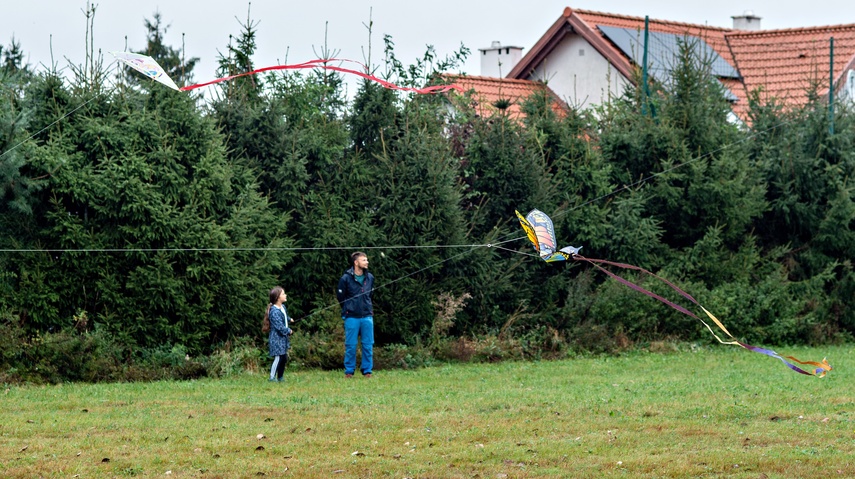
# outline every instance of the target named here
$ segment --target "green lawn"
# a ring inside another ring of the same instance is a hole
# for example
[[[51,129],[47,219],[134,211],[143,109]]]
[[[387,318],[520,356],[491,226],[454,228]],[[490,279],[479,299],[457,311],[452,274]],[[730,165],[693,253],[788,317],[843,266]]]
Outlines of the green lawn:
[[[715,345],[698,351],[667,354],[632,353],[621,357],[591,358],[551,362],[456,365],[409,371],[376,371],[375,377],[346,379],[338,372],[287,370],[285,383],[268,383],[265,376],[247,375],[221,380],[95,385],[77,384],[4,388],[0,416],[0,477],[343,477],[443,478],[624,477],[826,478],[855,476],[855,357],[852,346],[782,349],[803,359],[828,359],[835,369],[822,379],[795,374],[776,360],[735,347]]]

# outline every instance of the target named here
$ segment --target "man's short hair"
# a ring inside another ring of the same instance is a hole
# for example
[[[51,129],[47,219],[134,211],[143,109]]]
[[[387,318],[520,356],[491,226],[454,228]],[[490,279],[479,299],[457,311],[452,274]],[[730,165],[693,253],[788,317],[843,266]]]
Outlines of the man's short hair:
[[[356,252],[355,252],[350,255],[351,265],[353,265],[358,258],[365,256],[367,257],[366,253],[358,251]]]

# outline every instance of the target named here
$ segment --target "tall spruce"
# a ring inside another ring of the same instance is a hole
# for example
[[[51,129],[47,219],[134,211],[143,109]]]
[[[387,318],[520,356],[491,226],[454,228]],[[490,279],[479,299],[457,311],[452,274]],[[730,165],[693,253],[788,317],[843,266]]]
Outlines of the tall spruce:
[[[501,244],[504,248],[530,250],[530,246],[515,241],[509,244],[504,242],[524,238],[514,211],[519,210],[524,214],[531,208],[547,209],[556,203],[553,198],[555,184],[549,175],[546,162],[539,150],[528,143],[524,126],[508,115],[507,109],[499,110],[494,116],[487,118],[476,116],[465,103],[458,105],[457,121],[461,126],[452,129],[452,143],[461,142],[464,147],[459,150],[461,166],[462,205],[468,242],[476,244]],[[478,249],[464,258],[462,266],[466,272],[460,281],[472,297],[458,323],[458,330],[483,333],[498,332],[515,312],[528,311],[532,288],[538,287],[532,280],[542,269],[537,264],[530,268],[525,265],[527,258],[502,249]]]
[[[751,148],[767,184],[767,200],[770,206],[757,226],[761,244],[768,249],[784,249],[780,259],[785,277],[794,282],[794,293],[807,299],[800,314],[801,322],[807,326],[806,336],[818,341],[841,337],[850,337],[855,331],[855,313],[850,300],[855,289],[855,274],[849,260],[855,253],[855,208],[852,180],[855,169],[853,114],[851,107],[841,103],[836,110],[834,135],[829,133],[827,105],[816,90],[809,92],[811,101],[802,108],[788,109],[778,100],[773,98],[763,101],[758,91],[752,97],[751,118],[758,137]]]
[[[278,231],[265,228],[275,220],[265,200],[259,195],[253,172],[227,161],[221,139],[212,122],[198,112],[193,99],[155,86],[149,91],[128,90],[93,97],[74,116],[64,120],[63,128],[50,129],[41,149],[31,160],[31,174],[48,177],[47,186],[40,194],[41,208],[35,221],[32,247],[80,250],[57,253],[22,253],[15,272],[17,276],[15,307],[26,312],[29,327],[38,330],[59,329],[71,325],[72,316],[83,310],[89,313],[95,328],[102,328],[131,345],[182,344],[193,351],[208,351],[220,341],[257,330],[258,294],[271,282],[271,273],[288,255],[247,252],[244,248],[287,245]],[[67,93],[65,85],[49,76],[36,81],[32,87],[41,94],[32,96],[34,110],[51,111],[57,107],[56,98],[69,102],[65,109],[85,101]],[[209,248],[222,248],[218,251],[200,251]]]
[[[11,45],[4,50],[0,46],[0,57],[4,58],[0,70],[0,211],[15,216],[22,214],[27,215],[32,213],[31,195],[39,186],[39,181],[24,174],[26,159],[33,146],[27,137],[28,126],[31,116],[24,97],[25,89],[31,79],[31,74],[23,63],[23,50],[13,37]],[[16,227],[20,220],[12,219],[3,228],[6,232]],[[1,220],[6,219],[6,215],[2,215]]]
[[[743,145],[744,133],[728,121],[730,107],[723,94],[723,89],[711,72],[708,59],[699,57],[695,42],[681,42],[669,84],[659,85],[657,117],[639,115],[641,98],[633,91],[617,102],[604,117],[601,141],[604,157],[614,165],[615,179],[618,185],[644,185],[649,203],[648,210],[663,227],[663,241],[675,248],[689,247],[705,235],[709,226],[721,225],[725,240],[736,246],[765,207],[762,180]]]
[[[246,22],[240,23],[241,31],[237,38],[230,35],[225,54],[219,53],[217,76],[221,77],[239,75],[250,72],[254,69],[253,56],[257,47],[257,42],[256,38],[258,22],[252,19],[250,9],[248,8]],[[253,103],[260,98],[263,88],[262,78],[257,75],[245,75],[220,84],[219,85],[228,100],[240,103]]]
[[[387,246],[406,245],[406,249],[389,249],[382,258],[375,258],[376,271],[389,286],[377,294],[377,303],[383,312],[378,325],[390,341],[410,343],[429,334],[434,314],[433,304],[440,289],[450,288],[449,269],[446,260],[460,253],[443,247],[462,243],[463,236],[462,216],[458,207],[460,196],[456,186],[457,164],[443,135],[444,119],[439,113],[437,102],[430,98],[413,97],[405,100],[398,124],[387,125],[388,131],[395,132],[373,152],[373,161],[376,165],[371,207],[375,209],[374,224]]]
[[[192,82],[193,71],[200,59],[196,57],[186,58],[184,48],[177,49],[165,43],[165,37],[171,25],[164,24],[161,12],[157,11],[152,15],[152,19],[145,19],[144,24],[146,31],[146,47],[135,53],[151,56],[180,87]],[[124,79],[133,85],[138,85],[149,80],[134,72],[129,68],[125,67]]]

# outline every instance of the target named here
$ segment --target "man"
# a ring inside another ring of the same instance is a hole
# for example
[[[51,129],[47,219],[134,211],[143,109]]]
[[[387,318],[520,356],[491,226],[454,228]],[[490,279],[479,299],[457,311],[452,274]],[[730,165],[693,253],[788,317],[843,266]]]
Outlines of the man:
[[[346,378],[351,378],[355,372],[356,364],[357,337],[361,338],[362,353],[361,366],[360,370],[364,377],[370,378],[372,374],[374,333],[373,328],[373,309],[371,296],[373,291],[374,277],[368,270],[369,261],[367,255],[362,252],[355,252],[350,256],[351,266],[340,278],[336,292],[337,298],[342,307],[342,317],[344,322],[345,338],[345,345],[344,366]]]

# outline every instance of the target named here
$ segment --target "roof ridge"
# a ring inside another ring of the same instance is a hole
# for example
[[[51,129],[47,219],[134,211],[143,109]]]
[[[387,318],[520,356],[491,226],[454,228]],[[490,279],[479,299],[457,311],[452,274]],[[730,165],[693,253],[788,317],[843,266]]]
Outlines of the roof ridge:
[[[734,30],[730,28],[675,21],[649,18],[649,22],[654,22],[660,24],[676,26],[683,26],[703,29],[721,31],[726,33]],[[617,14],[613,13],[581,9],[573,9],[573,11],[581,14],[596,15],[621,19],[628,20],[644,21],[644,17]]]
[[[742,30],[732,30],[726,33],[727,36],[759,37],[766,36],[771,36],[794,33],[826,32],[830,31],[851,30],[855,31],[855,23],[850,24],[827,25],[804,27],[797,27],[781,29],[775,29],[748,31]]]
[[[530,84],[540,84],[545,85],[545,83],[539,81],[524,79],[519,79],[504,77],[492,77],[479,75],[459,74],[443,74],[443,76],[458,78],[495,82]]]

